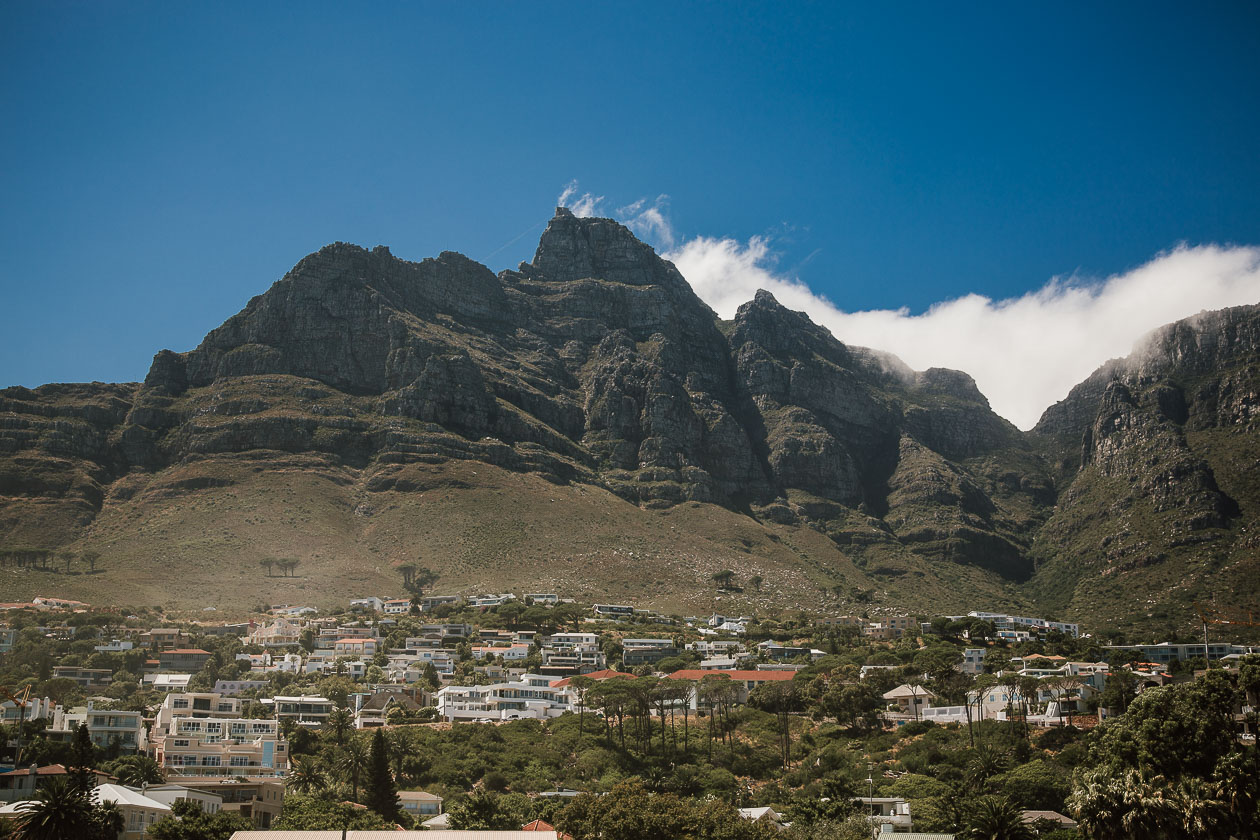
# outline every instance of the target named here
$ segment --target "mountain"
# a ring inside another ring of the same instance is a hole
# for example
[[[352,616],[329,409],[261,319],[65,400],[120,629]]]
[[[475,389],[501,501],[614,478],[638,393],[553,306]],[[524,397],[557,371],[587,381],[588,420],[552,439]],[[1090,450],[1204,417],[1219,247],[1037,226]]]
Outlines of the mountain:
[[[763,291],[723,322],[698,298],[675,268],[612,219],[580,219],[558,208],[531,262],[498,274],[454,252],[416,263],[339,242],[311,255],[187,353],[160,351],[143,383],[58,385],[0,391],[0,559],[0,581],[18,597],[48,591],[128,603],[229,606],[269,599],[338,604],[354,593],[398,589],[394,565],[413,560],[439,571],[441,589],[555,588],[573,596],[706,609],[725,602],[857,610],[870,603],[922,611],[1002,607],[1117,620],[1146,607],[1106,603],[1108,587],[1183,565],[1211,545],[1214,579],[1246,592],[1246,529],[1256,488],[1254,435],[1256,314],[1253,308],[1204,315],[1158,332],[1136,357],[1104,366],[1025,435],[994,414],[968,375],[938,368],[916,373],[888,354],[849,346]],[[765,583],[736,595],[717,593],[709,577],[724,568]],[[259,562],[280,555],[302,559],[292,577],[268,577]],[[99,568],[62,568],[61,553],[99,551]],[[1113,517],[1120,482],[1133,500],[1123,519]],[[37,563],[40,548],[54,551],[52,562]]]

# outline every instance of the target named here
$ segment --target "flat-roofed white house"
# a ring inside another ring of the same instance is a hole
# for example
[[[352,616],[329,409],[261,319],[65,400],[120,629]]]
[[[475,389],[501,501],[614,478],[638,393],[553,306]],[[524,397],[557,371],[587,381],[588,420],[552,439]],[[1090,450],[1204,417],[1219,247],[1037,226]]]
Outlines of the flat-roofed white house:
[[[446,686],[437,692],[439,715],[448,720],[465,719],[513,720],[554,718],[572,710],[575,700],[574,692],[566,686],[554,686],[552,677],[534,674],[524,674],[517,681],[478,686]]]

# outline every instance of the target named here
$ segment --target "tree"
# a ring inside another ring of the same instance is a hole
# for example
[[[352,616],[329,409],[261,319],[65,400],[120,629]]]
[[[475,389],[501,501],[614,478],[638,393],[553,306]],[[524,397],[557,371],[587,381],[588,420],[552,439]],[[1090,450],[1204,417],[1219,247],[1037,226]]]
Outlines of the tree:
[[[286,787],[298,793],[311,794],[322,792],[328,785],[327,777],[314,758],[293,756],[287,781]]]
[[[54,778],[35,792],[33,799],[25,803],[19,811],[17,819],[18,835],[22,840],[62,840],[90,835],[92,831],[92,808],[87,796],[67,780]]]
[[[764,578],[760,575],[754,575],[749,578],[748,582],[751,587],[758,592],[760,592]]]
[[[357,808],[316,795],[285,794],[282,815],[272,824],[272,830],[287,831],[342,829],[367,831],[374,830],[385,830],[393,828],[381,816],[373,811]]]
[[[500,805],[500,797],[482,792],[475,792],[450,806],[448,812],[451,829],[464,830],[497,831],[511,831],[518,830],[521,824],[513,813]]]
[[[143,755],[123,756],[111,763],[105,768],[118,779],[119,784],[132,787],[140,787],[145,784],[162,784],[165,780],[161,768],[153,759]]]
[[[337,772],[350,778],[352,786],[352,799],[357,802],[359,798],[359,783],[362,773],[368,768],[370,757],[369,752],[360,739],[351,739],[340,752],[333,767]]]
[[[719,589],[727,589],[732,588],[735,575],[734,570],[726,569],[715,573],[710,577],[717,585]]]
[[[126,818],[117,804],[111,801],[99,802],[92,810],[91,815],[95,836],[101,840],[116,840],[122,834],[126,827]]]
[[[374,811],[387,820],[397,820],[400,815],[400,803],[397,793],[397,788],[390,770],[388,749],[383,730],[379,728],[374,732],[369,753],[365,789],[365,804]]]
[[[346,708],[342,707],[333,709],[324,724],[324,730],[332,739],[337,746],[343,745],[347,734],[354,728],[353,714]]]
[[[72,788],[85,797],[89,795],[96,785],[97,778],[94,771],[95,757],[95,748],[92,742],[86,723],[81,723],[76,731],[68,767],[67,779]]]
[[[985,795],[973,803],[970,815],[966,821],[966,831],[963,836],[970,840],[1034,840],[1034,835],[1030,828],[1023,822],[1021,810],[1006,798]]]
[[[171,806],[172,813],[150,826],[145,835],[146,840],[229,840],[235,832],[256,830],[253,822],[234,811],[220,811],[212,814],[204,812],[200,803],[188,800],[175,800]],[[286,811],[289,805],[285,802]]]
[[[983,791],[989,779],[1001,773],[1006,769],[1007,761],[1006,755],[989,745],[983,744],[974,750],[973,756],[967,765],[965,778],[972,790],[976,792]]]
[[[272,576],[272,567],[278,562],[271,558],[264,558],[259,561],[259,564],[265,569],[267,578]]]
[[[96,565],[101,556],[99,552],[93,551],[85,551],[80,554],[82,559],[89,564],[89,573],[94,573],[96,570]]]

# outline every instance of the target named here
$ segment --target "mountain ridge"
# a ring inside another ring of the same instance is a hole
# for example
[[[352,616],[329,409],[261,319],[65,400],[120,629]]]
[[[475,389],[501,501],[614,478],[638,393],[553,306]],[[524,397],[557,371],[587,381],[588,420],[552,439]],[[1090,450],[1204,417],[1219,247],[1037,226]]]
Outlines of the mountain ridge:
[[[372,508],[386,495],[404,507],[451,475],[483,463],[507,487],[513,474],[535,475],[531,499],[549,486],[598,488],[618,525],[695,506],[752,526],[774,567],[798,582],[782,596],[831,608],[879,600],[931,605],[938,591],[964,584],[986,603],[1097,613],[1096,594],[1060,598],[1063,582],[1086,579],[1064,554],[1094,559],[1099,549],[1083,547],[1076,509],[1090,482],[1117,480],[1134,453],[1181,452],[1158,463],[1170,476],[1146,487],[1165,500],[1154,518],[1164,528],[1174,507],[1187,505],[1184,526],[1232,540],[1251,514],[1250,497],[1260,492],[1249,469],[1224,468],[1230,493],[1215,483],[1222,430],[1250,432],[1254,420],[1256,307],[1202,314],[1152,333],[1144,360],[1108,362],[1024,434],[994,413],[968,374],[935,368],[915,373],[891,355],[849,345],[761,291],[725,323],[697,297],[675,267],[613,220],[577,218],[561,207],[542,235],[533,261],[499,274],[453,251],[418,262],[399,261],[388,250],[335,243],[309,255],[186,354],[160,350],[142,384],[5,388],[0,398],[0,546],[110,547],[138,569],[161,540],[140,545],[108,524],[122,511],[214,500],[251,484],[240,472],[264,464],[304,485],[316,476],[344,490],[329,510]],[[411,558],[416,524],[403,521],[373,550],[372,527],[351,517],[338,544],[348,566],[373,561],[379,586],[389,579],[388,567]],[[298,536],[270,539],[265,529],[204,544],[211,565],[229,551],[257,556],[302,542]],[[692,574],[660,585],[660,598],[685,605],[717,597]],[[713,533],[702,565],[743,563],[748,546]],[[452,585],[492,584],[471,559],[447,577]],[[794,555],[783,539],[807,532],[810,549]],[[615,562],[602,554],[590,573],[597,584]],[[665,540],[643,572],[653,575],[670,551]],[[554,551],[581,553],[581,539],[558,540]],[[170,544],[197,543],[172,521]],[[331,561],[313,585],[340,580]],[[1131,435],[1113,435],[1118,415]]]

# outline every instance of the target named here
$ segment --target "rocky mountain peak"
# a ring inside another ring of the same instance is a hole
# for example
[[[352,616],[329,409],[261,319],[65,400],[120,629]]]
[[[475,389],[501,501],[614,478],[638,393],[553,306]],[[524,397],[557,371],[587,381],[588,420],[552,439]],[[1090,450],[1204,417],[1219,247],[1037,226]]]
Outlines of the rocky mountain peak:
[[[642,286],[667,281],[677,283],[682,277],[648,245],[637,239],[629,229],[612,219],[595,217],[579,218],[566,208],[559,207],[541,237],[529,273],[550,281],[561,282],[592,278],[636,286]]]

